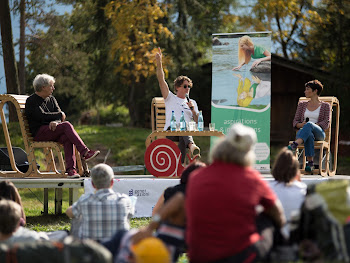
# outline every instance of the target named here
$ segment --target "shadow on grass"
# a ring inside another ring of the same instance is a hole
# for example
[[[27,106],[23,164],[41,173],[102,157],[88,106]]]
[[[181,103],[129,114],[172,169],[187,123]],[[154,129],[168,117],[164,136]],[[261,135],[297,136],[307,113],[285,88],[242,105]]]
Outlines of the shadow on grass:
[[[50,214],[48,215],[32,216],[28,216],[27,219],[27,223],[26,227],[33,230],[38,231],[43,231],[47,232],[48,231],[65,230],[69,231],[70,229],[71,220],[64,214],[58,215],[54,215]]]

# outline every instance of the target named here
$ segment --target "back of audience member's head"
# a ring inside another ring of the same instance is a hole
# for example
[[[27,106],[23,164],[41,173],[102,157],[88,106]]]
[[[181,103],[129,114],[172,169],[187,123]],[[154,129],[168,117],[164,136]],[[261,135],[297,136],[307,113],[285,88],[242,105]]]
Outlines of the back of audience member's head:
[[[21,216],[21,209],[20,205],[15,202],[11,200],[3,199],[1,199],[0,202],[0,233],[4,235],[8,235],[14,232],[17,228],[19,224]]]
[[[167,248],[163,242],[158,238],[154,237],[149,237],[144,239],[132,246],[132,253],[134,261],[132,262],[139,263],[171,263],[170,254]]]
[[[284,183],[288,183],[292,181],[299,173],[299,163],[296,156],[286,147],[283,147],[278,154],[274,163],[272,171],[272,174],[276,181]]]
[[[14,201],[15,202],[21,206],[22,216],[22,217],[24,221],[24,225],[26,218],[23,209],[21,198],[17,188],[15,186],[11,181],[7,180],[0,182],[0,197],[10,200]]]
[[[114,175],[113,169],[108,165],[106,164],[98,164],[91,169],[91,174],[92,182],[94,185],[96,189],[109,188],[111,185],[111,180],[113,179]]]
[[[252,165],[255,161],[254,145],[255,145],[257,138],[255,131],[253,128],[237,123],[230,127],[229,131],[226,137],[217,143],[213,149],[211,153],[211,160],[220,162],[237,164],[243,166],[248,166]]]
[[[206,165],[206,164],[200,161],[196,161],[191,163],[190,163],[184,170],[181,175],[180,183],[183,184],[187,184],[188,181],[190,176],[193,171],[199,168],[205,167]]]

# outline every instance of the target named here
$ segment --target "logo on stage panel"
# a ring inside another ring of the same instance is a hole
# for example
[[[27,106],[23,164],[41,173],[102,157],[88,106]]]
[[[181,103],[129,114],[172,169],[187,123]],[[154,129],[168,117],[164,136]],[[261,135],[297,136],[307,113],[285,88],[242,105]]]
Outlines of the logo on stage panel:
[[[151,194],[145,189],[141,189],[139,190],[135,190],[134,192],[134,196],[140,197],[141,196],[148,196]]]
[[[145,161],[145,165],[148,171],[153,175],[157,177],[176,177],[176,176],[180,177],[182,172],[184,168],[181,163],[181,153],[177,145],[172,141],[168,139],[157,139],[148,146],[146,150],[144,159]]]

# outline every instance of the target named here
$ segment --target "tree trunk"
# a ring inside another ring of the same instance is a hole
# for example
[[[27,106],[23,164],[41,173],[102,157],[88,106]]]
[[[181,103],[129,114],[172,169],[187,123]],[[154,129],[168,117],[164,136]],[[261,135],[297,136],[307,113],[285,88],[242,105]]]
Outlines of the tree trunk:
[[[130,119],[131,120],[130,125],[133,127],[144,127],[145,123],[145,100],[144,102],[145,92],[144,85],[145,81],[140,81],[140,82],[132,84],[129,90],[129,95],[128,104]]]
[[[25,37],[25,27],[26,29],[25,20],[25,0],[21,0],[20,3],[20,30],[19,51],[19,66],[18,71],[19,75],[20,93],[20,94],[24,94],[26,93],[25,80],[25,42],[26,44]]]
[[[2,41],[3,55],[5,74],[6,79],[7,93],[19,94],[18,76],[14,50],[12,32],[10,11],[9,0],[0,0],[0,15],[1,37]],[[9,104],[9,121],[16,121],[16,114],[12,107]]]

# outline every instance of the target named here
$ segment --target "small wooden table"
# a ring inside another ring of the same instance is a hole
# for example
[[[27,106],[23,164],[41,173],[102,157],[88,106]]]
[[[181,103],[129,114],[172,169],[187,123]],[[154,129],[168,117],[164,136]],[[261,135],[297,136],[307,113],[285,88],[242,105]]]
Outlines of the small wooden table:
[[[220,131],[214,130],[216,131],[211,131],[207,130],[201,131],[195,130],[197,131],[172,131],[169,130],[165,131],[153,131],[147,138],[145,143],[146,147],[146,148],[155,140],[159,138],[164,138],[167,136],[209,136],[224,137],[225,135]]]

